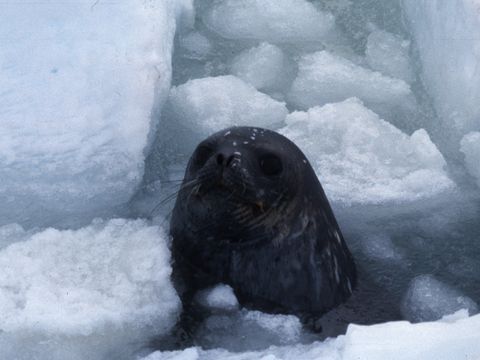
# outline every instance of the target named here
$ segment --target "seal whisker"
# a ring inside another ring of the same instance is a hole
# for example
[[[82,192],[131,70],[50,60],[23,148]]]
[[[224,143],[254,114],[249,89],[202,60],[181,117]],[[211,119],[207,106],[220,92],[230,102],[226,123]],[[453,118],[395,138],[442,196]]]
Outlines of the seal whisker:
[[[181,183],[185,180],[183,179],[171,179],[167,180],[161,180],[161,183],[164,184],[183,184]],[[156,181],[154,181],[148,184],[147,185],[154,183]]]
[[[253,229],[257,227],[273,212],[273,208],[269,208],[266,212],[263,213],[259,216],[254,218],[249,222],[244,225],[250,227],[250,229]]]
[[[152,216],[152,215],[158,208],[162,206],[168,202],[176,198],[179,193],[184,189],[189,186],[195,185],[197,181],[197,179],[195,179],[180,185],[179,189],[168,195],[158,203],[156,204],[152,210],[151,210],[149,215]]]
[[[186,200],[188,203],[192,195],[197,195],[199,191],[201,185],[200,184],[197,184],[193,185],[187,197],[187,200]]]
[[[180,186],[184,180],[185,179],[175,179],[163,180],[157,179],[159,180],[155,180],[148,183],[143,183],[141,186],[142,189],[147,189],[152,185],[160,183],[161,185],[165,185]]]

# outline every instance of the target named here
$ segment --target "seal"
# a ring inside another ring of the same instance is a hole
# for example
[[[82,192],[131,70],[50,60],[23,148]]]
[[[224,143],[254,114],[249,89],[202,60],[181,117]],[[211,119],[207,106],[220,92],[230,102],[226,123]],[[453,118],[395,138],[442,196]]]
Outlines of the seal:
[[[173,280],[185,306],[191,303],[196,291],[221,283],[230,285],[242,306],[271,313],[321,315],[346,300],[351,294],[356,283],[356,268],[320,182],[302,151],[287,138],[273,131],[252,127],[232,127],[216,133],[200,143],[189,160],[181,188],[178,194],[171,218],[170,231],[172,238]]]

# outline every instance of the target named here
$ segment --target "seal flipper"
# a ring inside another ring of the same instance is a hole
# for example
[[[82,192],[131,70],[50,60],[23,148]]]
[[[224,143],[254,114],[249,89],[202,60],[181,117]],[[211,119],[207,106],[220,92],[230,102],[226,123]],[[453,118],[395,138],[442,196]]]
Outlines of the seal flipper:
[[[310,314],[299,314],[298,316],[303,326],[308,330],[313,333],[318,334],[322,333],[323,329],[322,325],[320,320],[321,316],[317,316]]]
[[[196,345],[195,340],[195,334],[199,327],[206,317],[206,314],[201,311],[199,307],[190,305],[188,308],[184,308],[176,324],[170,333],[161,337],[152,339],[147,346],[153,350],[170,351],[188,348]]]
[[[162,337],[151,340],[148,346],[154,350],[169,351],[183,349],[197,345],[195,344],[195,334],[208,315],[208,313],[195,303],[196,288],[191,285],[193,281],[189,281],[191,273],[186,274],[180,269],[186,269],[182,266],[180,267],[177,262],[173,267],[171,278],[175,288],[182,302],[182,310],[179,318],[174,327],[170,333]]]
[[[174,327],[167,335],[154,339],[150,341],[148,347],[154,350],[167,351],[177,350],[195,346],[195,334],[200,326],[208,315],[195,301],[195,296],[199,288],[199,282],[198,278],[204,278],[184,259],[183,255],[176,253],[175,248],[171,250],[174,260],[172,268],[171,280],[182,302],[182,311]]]

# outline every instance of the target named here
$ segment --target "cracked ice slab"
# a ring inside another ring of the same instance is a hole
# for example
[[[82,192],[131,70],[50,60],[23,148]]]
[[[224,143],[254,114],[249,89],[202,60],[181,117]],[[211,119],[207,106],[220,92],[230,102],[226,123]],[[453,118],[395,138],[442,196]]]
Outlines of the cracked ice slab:
[[[305,112],[299,111],[289,114],[286,119],[286,126],[279,131],[296,143],[305,153],[321,181],[328,196],[334,200],[346,203],[380,203],[388,201],[404,202],[432,196],[451,189],[455,186],[445,170],[446,164],[445,160],[424,129],[417,130],[412,135],[408,135],[384,120],[363,105],[361,101],[355,98],[351,98],[342,102],[329,104],[319,107],[314,107]]]
[[[128,358],[150,338],[166,333],[175,324],[180,308],[180,301],[170,281],[170,255],[166,242],[167,237],[161,228],[140,220],[113,219],[107,222],[95,221],[90,225],[75,231],[50,228],[39,232],[24,231],[18,226],[0,227],[0,236],[10,238],[15,242],[0,251],[0,337],[0,358],[5,359],[104,359],[107,355],[116,359]]]
[[[185,19],[193,12],[191,0],[138,2],[131,0],[119,2],[61,2],[48,0],[40,2],[1,2],[0,7],[0,81],[2,85],[0,98],[0,224],[17,222],[27,226],[86,224],[95,216],[108,214],[128,200],[143,175],[144,150],[148,143],[152,109],[164,100],[170,86],[172,45],[177,19]]]
[[[403,8],[412,34],[417,46],[422,67],[422,78],[433,100],[436,110],[449,127],[456,129],[462,134],[472,130],[477,130],[480,124],[480,60],[480,1],[476,0],[402,0]]]

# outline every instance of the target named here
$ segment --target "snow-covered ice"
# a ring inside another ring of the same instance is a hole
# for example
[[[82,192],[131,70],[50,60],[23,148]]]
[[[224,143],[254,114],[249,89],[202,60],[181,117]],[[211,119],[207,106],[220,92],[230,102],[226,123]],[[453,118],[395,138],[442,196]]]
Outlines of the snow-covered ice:
[[[61,2],[49,0],[38,2],[1,2],[0,7],[0,76],[2,87],[0,94],[0,224],[16,222],[30,226],[75,223],[75,217],[84,217],[83,224],[97,215],[108,213],[129,199],[142,177],[144,154],[152,124],[151,114],[154,107],[161,104],[170,86],[172,48],[177,19],[183,19],[193,11],[191,0],[148,2],[126,1],[113,3],[93,2]]]
[[[469,314],[474,316],[478,311],[478,305],[471,299],[449,285],[442,282],[430,275],[422,275],[413,279],[405,295],[402,306],[402,311],[405,318],[413,322],[428,321],[438,320],[447,315],[453,314],[459,310],[464,309],[468,310]]]
[[[466,166],[471,175],[475,177],[479,186],[480,186],[480,132],[470,132],[462,138],[461,143],[461,151],[464,153]]]
[[[410,201],[435,195],[455,186],[445,171],[446,161],[423,128],[409,136],[380,118],[373,112],[364,106],[360,100],[352,98],[339,103],[328,104],[321,107],[314,107],[305,112],[298,111],[288,115],[286,121],[287,125],[279,131],[296,143],[306,154],[323,185],[328,196],[332,199],[348,203],[380,203],[386,201]]]
[[[264,360],[291,359],[313,360],[324,359],[347,360],[382,360],[386,359],[411,360],[441,360],[474,359],[480,357],[480,347],[477,342],[480,337],[480,315],[468,318],[461,318],[450,323],[442,322],[434,322],[415,324],[411,324],[407,322],[394,322],[369,326],[350,325],[348,329],[346,335],[320,342],[304,345],[300,344],[291,346],[273,346],[264,350],[239,353],[231,352],[222,349],[204,350],[200,348],[189,348],[182,351],[166,352],[154,352],[141,360],[253,360],[260,359]]]
[[[31,234],[27,239],[14,243],[0,251],[0,336],[0,357],[7,360],[20,359],[104,359],[108,356],[118,359],[127,359],[151,337],[167,332],[174,324],[180,309],[180,301],[170,282],[170,255],[166,242],[166,236],[162,229],[148,225],[145,221],[115,219],[107,222],[96,221],[91,225],[75,231],[69,230],[62,231],[51,228]],[[1,236],[12,236],[11,232],[1,231]],[[21,232],[17,227],[15,231],[17,239]]]
[[[480,124],[480,6],[479,0],[402,0],[403,8],[409,27],[417,46],[421,63],[422,78],[433,101],[436,109],[443,121],[451,128],[456,129],[462,134],[472,130],[479,130]]]
[[[382,30],[375,30],[368,36],[365,55],[368,65],[374,70],[378,71],[387,76],[404,80],[408,83],[412,82],[414,77],[412,68],[410,62],[409,52],[410,46],[410,42],[394,34],[392,34]]]
[[[166,137],[165,141],[174,140],[180,138],[185,139],[178,146],[187,147],[187,150],[182,149],[187,155],[199,141],[224,128],[236,125],[246,125],[264,127],[270,127],[283,121],[288,112],[285,103],[277,101],[265,94],[258,91],[251,85],[232,75],[195,79],[171,89],[166,108],[168,115],[165,120],[165,126],[170,126],[173,136]]]
[[[480,337],[480,315],[469,318],[464,318],[452,323],[432,322],[413,325],[407,322],[394,322],[376,325],[368,327],[354,325],[350,326],[345,337],[345,348],[341,358],[346,359],[366,360],[387,359],[409,360],[420,359],[450,360],[463,358],[468,359],[474,359],[480,356],[480,347],[477,342]]]
[[[288,113],[284,103],[277,101],[258,91],[252,86],[232,75],[222,76],[198,79],[192,80],[182,85],[171,89],[168,101],[174,114],[178,117],[179,125],[198,131],[201,137],[206,137],[219,130],[234,125],[253,125],[261,127],[269,127],[282,121]]]
[[[288,81],[293,79],[294,70],[282,50],[277,46],[264,42],[257,46],[246,50],[242,52],[234,58],[230,68],[232,74],[240,78],[260,90],[279,89],[288,86]]]
[[[305,55],[299,60],[299,71],[289,93],[289,100],[302,109],[307,109],[314,106],[341,101],[351,97],[357,97],[364,101],[368,106],[374,107],[397,106],[407,101],[412,94],[409,85],[402,80],[389,77],[360,66],[346,59],[326,51],[320,51]]]
[[[229,39],[252,39],[266,41],[273,43],[317,42],[325,38],[334,27],[335,19],[331,14],[319,10],[311,2],[304,0],[244,0],[240,2],[236,0],[214,0],[203,15],[203,20],[208,27],[222,36]]]

